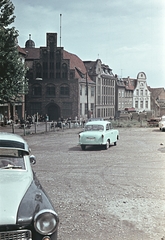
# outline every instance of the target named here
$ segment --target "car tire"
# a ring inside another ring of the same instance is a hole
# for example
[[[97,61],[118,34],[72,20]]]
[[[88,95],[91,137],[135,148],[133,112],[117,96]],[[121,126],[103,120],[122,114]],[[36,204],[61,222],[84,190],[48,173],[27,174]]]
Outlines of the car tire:
[[[81,145],[81,149],[84,150],[86,149],[86,146],[85,145]]]
[[[114,146],[118,145],[117,144],[117,142],[114,142]]]
[[[105,147],[105,151],[106,150],[110,147],[110,143],[108,139],[107,141],[104,147]]]

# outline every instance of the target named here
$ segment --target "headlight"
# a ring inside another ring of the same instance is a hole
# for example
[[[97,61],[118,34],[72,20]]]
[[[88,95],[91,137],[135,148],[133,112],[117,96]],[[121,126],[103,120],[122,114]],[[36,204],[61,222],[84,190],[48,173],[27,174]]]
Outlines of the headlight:
[[[49,235],[56,231],[58,224],[59,220],[57,215],[54,211],[50,210],[43,210],[39,212],[35,215],[34,222],[34,226],[37,232],[38,232],[43,235]]]

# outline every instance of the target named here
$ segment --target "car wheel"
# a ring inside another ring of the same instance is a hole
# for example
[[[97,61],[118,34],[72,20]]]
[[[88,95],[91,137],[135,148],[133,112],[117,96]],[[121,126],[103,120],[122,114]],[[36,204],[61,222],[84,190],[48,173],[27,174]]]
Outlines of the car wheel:
[[[85,145],[81,145],[81,149],[84,150],[85,150],[86,146]]]
[[[114,142],[114,146],[118,145],[117,144],[117,142]]]
[[[105,145],[105,150],[106,150],[110,147],[110,143],[108,139]]]

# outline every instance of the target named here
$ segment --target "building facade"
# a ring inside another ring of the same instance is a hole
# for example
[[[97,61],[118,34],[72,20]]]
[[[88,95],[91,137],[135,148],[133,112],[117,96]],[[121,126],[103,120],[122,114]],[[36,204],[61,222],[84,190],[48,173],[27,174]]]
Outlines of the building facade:
[[[148,87],[151,93],[151,108],[154,116],[159,117],[163,115],[165,115],[165,89],[163,88],[154,88]]]
[[[88,74],[92,80],[96,84],[95,91],[95,104],[93,109],[95,109],[95,113],[94,117],[107,119],[112,117],[113,118],[115,114],[115,78],[113,73],[109,66],[102,63],[100,59],[95,60],[97,61],[84,61]]]
[[[29,80],[29,92],[26,96],[26,115],[33,115],[42,116],[42,118],[47,115],[50,121],[54,120],[58,120],[60,118],[69,118],[73,119],[83,117],[87,112],[85,113],[85,99],[82,98],[80,94],[81,93],[81,89],[85,87],[87,82],[89,87],[96,85],[91,80],[86,72],[86,68],[80,58],[75,55],[64,50],[63,47],[57,47],[57,33],[47,33],[46,38],[46,43],[47,43],[45,47],[35,48],[35,43],[31,40],[31,36],[26,42],[24,50],[26,53],[26,57],[25,61],[28,68],[28,72],[27,76]],[[90,104],[94,104],[94,97],[90,99]]]
[[[133,95],[133,106],[137,112],[150,111],[151,111],[151,93],[148,88],[146,80],[146,74],[143,72],[139,72],[137,76],[136,84]]]

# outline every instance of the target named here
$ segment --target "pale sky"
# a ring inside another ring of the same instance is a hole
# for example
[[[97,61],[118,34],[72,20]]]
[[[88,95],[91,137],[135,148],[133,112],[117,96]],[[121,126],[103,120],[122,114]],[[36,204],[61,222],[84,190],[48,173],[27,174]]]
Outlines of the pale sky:
[[[14,24],[15,28],[19,31],[19,35],[18,42],[20,47],[24,47],[26,42],[29,38],[29,34],[31,34],[31,38],[35,43],[35,47],[46,46],[46,32],[54,32],[58,34],[58,46],[60,46],[60,25],[61,27],[61,45],[67,51],[76,55],[83,61],[90,60],[94,61],[99,58],[103,63],[108,65],[112,69],[113,73],[123,77],[137,78],[137,74],[142,71],[147,75],[147,85],[153,87],[165,87],[165,56],[165,0],[105,0],[103,1],[97,0],[25,0],[11,0],[15,7],[14,13],[16,17]],[[61,19],[59,14],[62,14]]]

